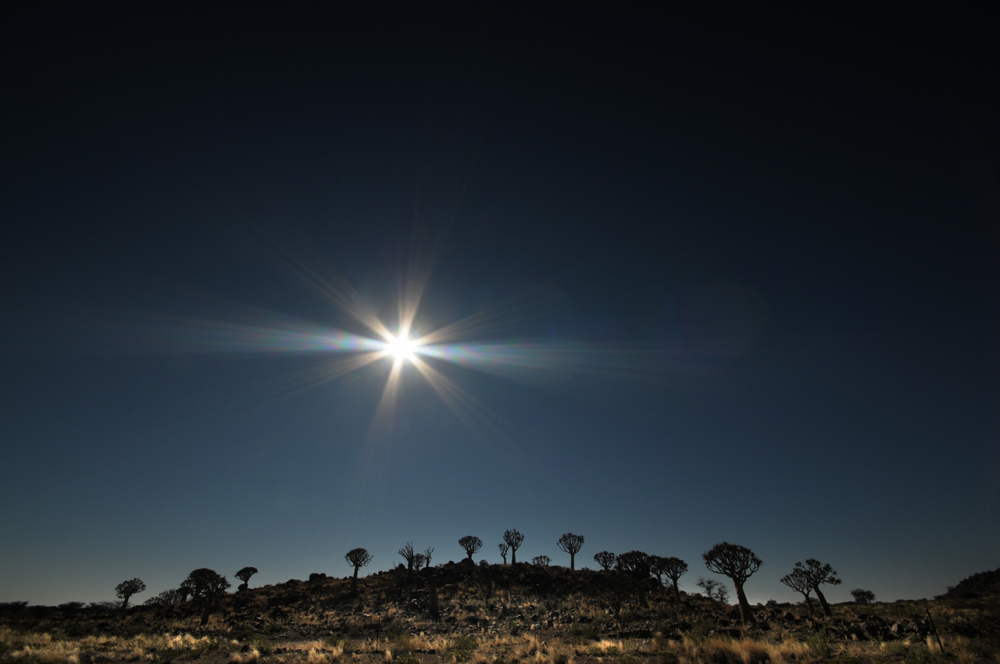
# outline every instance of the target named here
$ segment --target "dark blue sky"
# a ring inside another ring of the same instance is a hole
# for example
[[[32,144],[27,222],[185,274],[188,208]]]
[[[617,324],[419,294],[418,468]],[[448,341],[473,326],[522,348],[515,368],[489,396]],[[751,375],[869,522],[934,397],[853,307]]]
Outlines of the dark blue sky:
[[[587,537],[578,564],[604,549],[681,556],[692,566],[680,586],[694,591],[703,552],[723,539],[751,547],[765,562],[746,587],[751,601],[797,598],[777,580],[807,556],[831,563],[845,581],[827,596],[841,602],[858,586],[889,600],[937,595],[966,575],[997,567],[1000,488],[998,310],[998,48],[979,15],[765,15],[726,9],[698,15],[477,4],[475,8],[384,7],[370,11],[196,13],[186,9],[30,9],[3,17],[4,118],[0,154],[0,261],[5,315],[0,334],[0,532],[0,601],[47,603],[111,599],[116,583],[138,575],[155,595],[202,566],[230,575],[245,564],[260,568],[255,584],[350,571],[342,555],[358,545],[375,554],[370,572],[399,564],[399,546],[435,547],[434,563],[460,559],[459,537],[477,534],[493,563],[505,528],[526,535],[519,559],[545,554],[565,565],[555,542],[566,531]],[[374,337],[349,310],[370,311],[395,331],[400,287],[426,277],[415,334],[466,321],[425,364],[439,373],[444,399],[411,363],[402,364],[397,404],[376,413],[393,364],[388,358],[336,374],[348,354],[302,349],[340,331]]]

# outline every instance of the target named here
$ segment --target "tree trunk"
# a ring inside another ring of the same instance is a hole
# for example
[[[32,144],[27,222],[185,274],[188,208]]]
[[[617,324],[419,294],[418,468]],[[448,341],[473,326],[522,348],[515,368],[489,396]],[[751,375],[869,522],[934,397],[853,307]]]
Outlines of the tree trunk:
[[[803,593],[810,617],[813,616],[813,609],[810,596],[806,593]]]
[[[737,583],[734,579],[734,585],[736,588],[739,606],[741,613],[741,617],[744,622],[755,623],[756,621],[743,589],[743,584]]]
[[[576,569],[575,568],[575,553],[571,552],[571,571]]]
[[[511,563],[512,565],[516,564],[516,549],[511,548]]]
[[[673,577],[672,581],[676,600],[679,602],[680,600],[679,592],[678,579]]]
[[[352,578],[351,591],[352,596],[356,596],[357,592],[357,582],[359,567],[354,567],[354,573]]]
[[[123,603],[121,607],[121,611],[124,612],[127,607],[128,601],[130,596],[127,596],[123,599]]]
[[[432,621],[436,622],[440,622],[441,618],[437,588],[437,585],[433,577],[430,577],[430,613]]]
[[[817,585],[813,588],[817,595],[824,611],[825,616],[829,617],[832,616],[832,612],[824,596]]]

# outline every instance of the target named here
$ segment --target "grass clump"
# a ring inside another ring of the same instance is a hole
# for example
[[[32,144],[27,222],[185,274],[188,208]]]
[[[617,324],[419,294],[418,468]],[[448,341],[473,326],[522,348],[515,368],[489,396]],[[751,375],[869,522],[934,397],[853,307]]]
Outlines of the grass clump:
[[[449,653],[454,656],[457,662],[464,662],[470,659],[478,648],[478,642],[476,638],[470,635],[461,635],[453,640],[448,650]]]

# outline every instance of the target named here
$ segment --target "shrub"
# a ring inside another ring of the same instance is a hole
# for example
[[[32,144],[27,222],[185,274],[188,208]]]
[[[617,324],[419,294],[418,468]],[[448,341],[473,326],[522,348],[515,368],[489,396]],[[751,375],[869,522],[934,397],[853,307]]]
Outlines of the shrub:
[[[478,642],[475,637],[468,635],[463,635],[458,637],[453,641],[449,651],[455,658],[457,662],[464,662],[471,658],[478,647]]]

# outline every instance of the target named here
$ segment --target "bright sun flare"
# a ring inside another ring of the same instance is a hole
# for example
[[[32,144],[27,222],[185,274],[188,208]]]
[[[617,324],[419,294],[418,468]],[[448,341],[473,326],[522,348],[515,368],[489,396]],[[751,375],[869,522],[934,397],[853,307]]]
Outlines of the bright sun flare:
[[[404,335],[397,337],[391,337],[387,345],[387,349],[390,354],[398,360],[409,359],[413,358],[414,351],[416,344]]]

